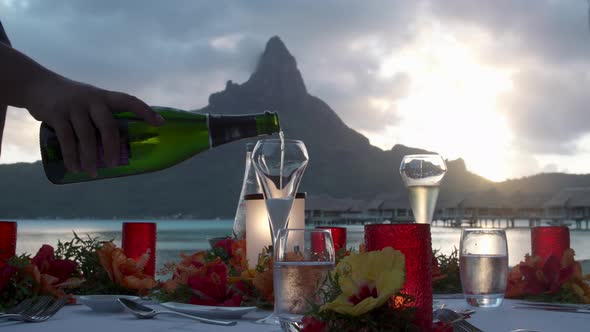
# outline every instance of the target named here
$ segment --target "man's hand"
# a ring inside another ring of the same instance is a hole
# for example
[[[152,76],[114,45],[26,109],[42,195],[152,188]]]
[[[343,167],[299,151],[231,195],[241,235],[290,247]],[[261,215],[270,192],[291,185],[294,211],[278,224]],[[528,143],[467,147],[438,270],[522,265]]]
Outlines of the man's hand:
[[[78,172],[82,170],[87,172],[93,177],[97,175],[97,139],[101,139],[104,150],[104,159],[107,165],[111,167],[118,165],[120,152],[120,140],[118,127],[112,112],[132,112],[151,125],[158,126],[164,123],[164,119],[141,100],[137,98],[124,93],[104,90],[96,87],[67,79],[57,75],[50,75],[49,79],[37,82],[31,86],[26,99],[30,101],[25,106],[35,119],[45,122],[55,130],[59,141],[65,165],[69,171]],[[98,130],[100,137],[96,135]]]

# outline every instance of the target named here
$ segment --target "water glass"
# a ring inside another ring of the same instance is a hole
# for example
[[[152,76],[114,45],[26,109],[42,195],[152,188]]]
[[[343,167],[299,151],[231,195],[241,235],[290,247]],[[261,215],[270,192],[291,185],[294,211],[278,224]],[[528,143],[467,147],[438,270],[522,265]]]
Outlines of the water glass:
[[[503,300],[507,284],[508,268],[508,251],[505,231],[500,229],[464,229],[462,233],[460,247],[460,273],[463,292],[467,303],[473,306],[482,307],[496,307],[500,306]]]
[[[279,318],[283,331],[299,331],[302,327],[301,321],[305,313],[311,309],[310,303],[322,304],[322,299],[320,295],[320,290],[324,283],[329,272],[335,267],[335,254],[332,237],[329,230],[311,229],[284,229],[279,232],[276,249],[274,253],[274,280],[275,312]]]

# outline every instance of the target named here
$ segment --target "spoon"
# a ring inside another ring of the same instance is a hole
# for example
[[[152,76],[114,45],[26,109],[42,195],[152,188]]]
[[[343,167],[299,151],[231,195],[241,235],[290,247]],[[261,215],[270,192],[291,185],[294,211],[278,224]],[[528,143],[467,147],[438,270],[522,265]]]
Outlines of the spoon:
[[[237,325],[237,321],[225,321],[208,319],[173,311],[157,311],[149,307],[140,304],[134,301],[128,299],[122,298],[117,298],[117,300],[126,310],[130,312],[137,317],[143,319],[149,319],[154,317],[160,314],[166,314],[175,315],[196,320],[204,323],[216,325],[229,326]]]

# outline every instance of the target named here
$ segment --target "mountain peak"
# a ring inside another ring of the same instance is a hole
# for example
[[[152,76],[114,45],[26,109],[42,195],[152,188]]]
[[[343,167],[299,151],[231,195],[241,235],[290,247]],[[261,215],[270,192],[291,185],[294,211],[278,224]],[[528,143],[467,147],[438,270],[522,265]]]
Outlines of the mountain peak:
[[[266,45],[265,50],[260,60],[259,66],[263,61],[268,62],[268,60],[280,60],[284,63],[290,63],[296,67],[295,58],[291,54],[281,39],[277,36],[272,36],[269,40]]]
[[[259,60],[256,70],[252,75],[247,83],[251,87],[268,95],[291,98],[299,98],[307,93],[307,91],[301,74],[297,67],[296,59],[289,51],[283,42],[278,36],[273,36],[267,43],[264,51]]]

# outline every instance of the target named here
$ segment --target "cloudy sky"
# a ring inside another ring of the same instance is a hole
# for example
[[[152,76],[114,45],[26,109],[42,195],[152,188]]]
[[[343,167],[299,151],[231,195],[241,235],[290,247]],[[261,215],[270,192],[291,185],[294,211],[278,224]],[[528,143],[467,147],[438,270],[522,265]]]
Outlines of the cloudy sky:
[[[590,173],[590,55],[590,37],[587,0],[528,0],[280,1],[84,1],[0,0],[0,17],[14,46],[50,68],[66,76],[110,89],[126,91],[154,104],[196,109],[206,105],[209,94],[222,90],[226,81],[243,82],[248,78],[267,40],[274,35],[280,36],[297,60],[309,91],[327,102],[349,126],[366,135],[374,145],[387,149],[398,143],[435,151],[450,159],[464,158],[470,170],[493,180],[501,180],[544,172]],[[0,163],[38,160],[37,122],[24,110],[11,108],[9,113]]]

